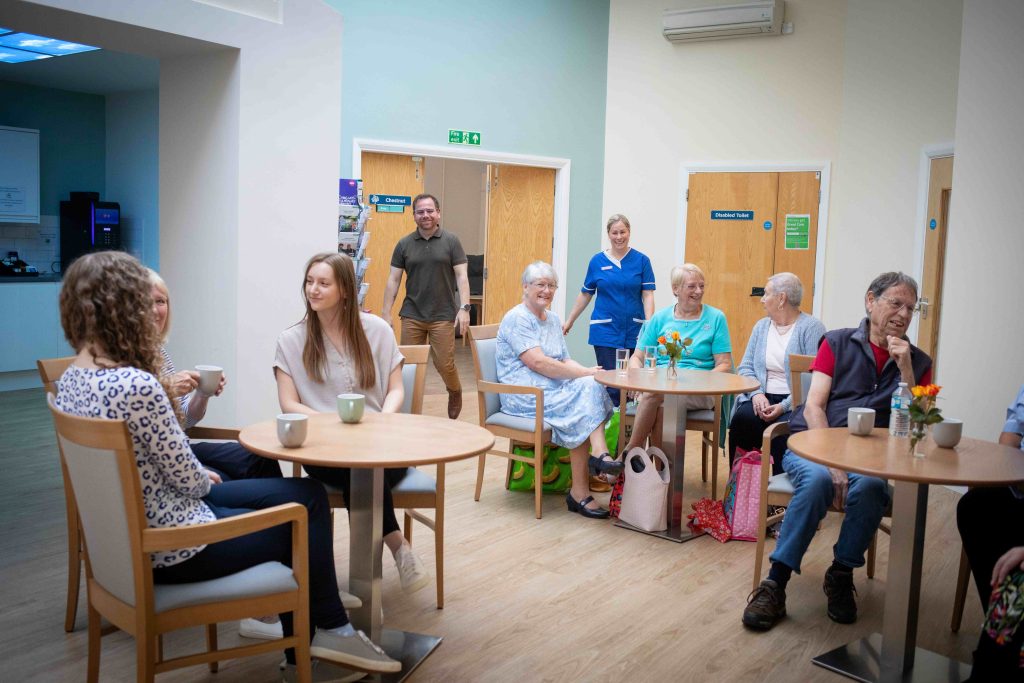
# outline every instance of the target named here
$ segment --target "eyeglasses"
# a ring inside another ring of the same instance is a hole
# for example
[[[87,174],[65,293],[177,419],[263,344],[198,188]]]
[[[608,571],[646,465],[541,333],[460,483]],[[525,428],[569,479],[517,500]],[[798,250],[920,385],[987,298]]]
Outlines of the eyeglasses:
[[[878,298],[886,301],[889,307],[892,312],[901,312],[905,310],[910,317],[919,312],[919,307],[916,302],[912,304],[906,304],[894,298],[883,295],[879,295]]]
[[[558,284],[553,284],[541,282],[531,282],[530,285],[540,290],[556,291],[558,287]]]

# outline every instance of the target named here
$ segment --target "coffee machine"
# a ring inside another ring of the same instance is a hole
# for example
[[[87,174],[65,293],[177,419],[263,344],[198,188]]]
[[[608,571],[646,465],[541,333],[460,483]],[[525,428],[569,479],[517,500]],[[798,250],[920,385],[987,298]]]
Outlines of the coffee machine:
[[[60,202],[60,253],[61,271],[64,272],[73,260],[83,254],[95,251],[121,249],[120,205],[116,202],[100,201],[98,192],[70,192],[70,200]]]

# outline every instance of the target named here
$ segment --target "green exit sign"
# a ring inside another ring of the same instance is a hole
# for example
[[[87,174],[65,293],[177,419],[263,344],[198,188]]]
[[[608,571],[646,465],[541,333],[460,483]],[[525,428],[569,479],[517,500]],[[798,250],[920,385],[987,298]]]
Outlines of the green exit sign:
[[[449,129],[449,144],[462,144],[479,146],[481,143],[481,134],[478,132]]]

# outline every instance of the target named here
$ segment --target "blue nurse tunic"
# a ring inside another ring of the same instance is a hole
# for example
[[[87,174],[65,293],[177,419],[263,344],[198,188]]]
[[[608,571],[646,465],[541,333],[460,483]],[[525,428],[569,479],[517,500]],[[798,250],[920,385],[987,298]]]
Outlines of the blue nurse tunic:
[[[590,261],[581,292],[591,295],[597,295],[590,322],[589,344],[596,347],[635,348],[640,329],[645,320],[642,298],[642,292],[655,290],[655,280],[650,258],[635,249],[631,249],[618,264],[604,252],[597,253]]]

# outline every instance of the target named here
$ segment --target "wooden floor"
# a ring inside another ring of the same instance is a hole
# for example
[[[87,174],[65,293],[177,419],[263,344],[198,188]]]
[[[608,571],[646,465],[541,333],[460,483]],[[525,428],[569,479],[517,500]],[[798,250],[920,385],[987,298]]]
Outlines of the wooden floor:
[[[503,490],[504,459],[489,459],[482,500],[472,501],[477,460],[448,465],[445,610],[435,610],[433,584],[409,597],[402,594],[393,561],[384,558],[385,623],[402,629],[444,636],[442,645],[411,678],[419,681],[846,681],[811,664],[812,656],[879,629],[886,582],[888,538],[880,537],[877,578],[868,580],[861,569],[855,574],[861,617],[855,625],[840,626],[827,619],[821,584],[841,518],[830,514],[804,561],[804,572],[789,583],[788,618],[767,634],[747,632],[739,621],[750,587],[754,545],[742,542],[718,543],[707,536],[679,546],[568,513],[561,495],[546,496],[543,520],[534,520],[532,495]],[[41,389],[0,393],[0,585],[0,681],[77,681],[85,679],[86,636],[83,587],[77,631],[64,633],[65,537],[63,503],[53,430]],[[918,645],[968,662],[982,617],[973,589],[969,595],[964,626],[959,636],[948,629],[960,545],[954,519],[956,495],[941,487],[931,488]],[[277,653],[251,659],[223,662],[217,675],[200,666],[164,675],[158,680],[260,683],[279,680]],[[121,632],[103,638],[101,681],[134,681],[134,642]],[[459,347],[459,367],[467,390],[462,420],[477,421],[469,348]],[[688,443],[686,500],[709,494],[710,484],[701,484],[694,439]],[[446,403],[443,386],[431,367],[425,411],[442,416]],[[165,641],[168,654],[202,645],[200,629],[176,633]],[[339,522],[335,544],[340,581],[347,576],[347,529]],[[430,532],[418,526],[414,538],[428,567],[434,566]],[[220,626],[222,646],[237,638],[237,624]]]

